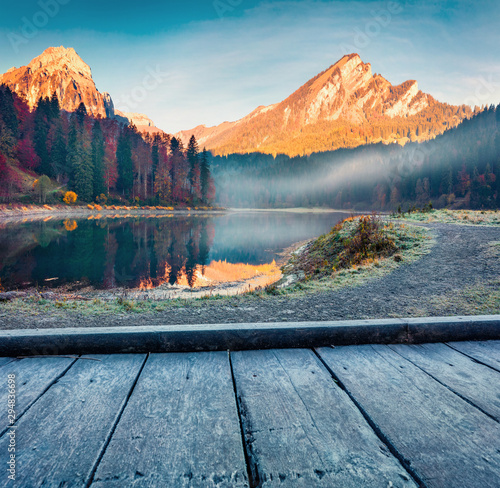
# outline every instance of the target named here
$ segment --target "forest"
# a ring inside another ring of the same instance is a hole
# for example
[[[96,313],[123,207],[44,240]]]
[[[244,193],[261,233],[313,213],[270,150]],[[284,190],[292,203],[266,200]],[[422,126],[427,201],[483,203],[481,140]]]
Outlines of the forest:
[[[0,201],[61,203],[69,190],[75,193],[79,202],[122,202],[135,205],[208,205],[214,203],[226,207],[282,208],[287,207],[322,207],[365,210],[371,209],[392,210],[429,205],[440,207],[490,209],[500,207],[500,105],[477,110],[457,126],[426,142],[409,142],[405,145],[377,143],[294,157],[256,153],[215,156],[205,150],[200,151],[194,135],[185,149],[181,140],[166,134],[140,134],[133,125],[127,126],[114,119],[89,117],[83,103],[74,114],[61,110],[56,96],[40,99],[36,109],[30,111],[26,102],[7,87],[1,86],[0,94]]]
[[[144,205],[209,205],[215,197],[215,187],[210,170],[210,154],[204,150],[200,152],[196,139],[192,137],[187,148],[177,139],[165,134],[143,135],[132,125],[127,126],[111,118],[94,118],[88,115],[85,106],[82,102],[75,113],[69,113],[60,109],[59,101],[56,95],[40,99],[35,109],[31,112],[25,100],[5,86],[0,86],[0,201],[9,202],[14,201],[48,203],[62,203],[66,191],[74,192],[79,202],[121,202]]]
[[[359,125],[346,119],[330,120],[323,120],[303,126],[297,121],[289,121],[284,131],[282,128],[283,122],[279,112],[267,113],[261,117],[257,116],[249,120],[235,132],[229,140],[219,142],[213,151],[214,155],[225,156],[237,153],[242,154],[255,151],[258,147],[258,152],[272,155],[285,154],[291,157],[310,155],[315,152],[333,151],[340,148],[354,148],[361,145],[382,142],[386,143],[397,142],[421,142],[430,139],[459,124],[463,120],[473,114],[472,108],[463,105],[457,107],[432,101],[431,105],[416,114],[409,116],[383,117],[376,111],[365,110],[366,120]],[[365,93],[361,92],[355,94],[358,100]],[[395,97],[399,94],[394,92]]]
[[[255,153],[214,157],[212,170],[217,183],[217,202],[224,206],[269,208],[300,207],[322,207],[365,210],[373,209],[393,210],[427,206],[430,202],[435,207],[495,209],[500,207],[500,105],[487,107],[435,138],[423,143],[412,142],[405,145],[380,143],[292,158],[281,154],[275,156]]]

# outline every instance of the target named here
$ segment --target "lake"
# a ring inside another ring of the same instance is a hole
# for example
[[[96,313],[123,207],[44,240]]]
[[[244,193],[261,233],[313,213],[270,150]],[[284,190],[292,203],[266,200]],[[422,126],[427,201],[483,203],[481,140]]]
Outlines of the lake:
[[[38,288],[62,288],[69,292],[89,287],[99,290],[108,290],[117,288],[151,290],[158,288],[181,287],[188,289],[212,287],[226,283],[243,282],[249,290],[276,281],[281,274],[276,263],[281,252],[293,244],[323,234],[349,214],[339,212],[247,211],[219,214],[179,215],[122,218],[92,216],[83,219],[65,218],[54,218],[29,222],[0,224],[0,282],[4,290]]]

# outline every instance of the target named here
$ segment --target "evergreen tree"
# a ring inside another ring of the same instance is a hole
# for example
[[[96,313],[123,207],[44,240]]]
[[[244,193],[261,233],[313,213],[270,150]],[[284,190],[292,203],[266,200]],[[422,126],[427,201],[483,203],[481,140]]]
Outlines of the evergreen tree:
[[[183,171],[184,161],[183,146],[181,141],[175,137],[173,137],[170,142],[171,159],[170,172],[170,179],[172,191],[172,196],[174,200],[181,200],[183,195],[182,189],[183,183],[182,173]]]
[[[84,103],[82,102],[81,102],[78,107],[75,113],[76,113],[77,120],[80,126],[83,125],[85,118],[88,115],[87,110]]]
[[[0,116],[3,120],[6,127],[10,130],[13,137],[18,137],[19,121],[16,112],[14,104],[14,96],[12,92],[8,86],[3,86],[3,84],[0,88]]]
[[[208,194],[209,190],[210,182],[210,173],[208,155],[206,148],[204,148],[202,154],[200,164],[200,178],[201,188],[202,202],[207,203]]]
[[[85,201],[91,201],[93,194],[93,169],[89,136],[86,132],[84,126],[80,125],[79,116],[75,114],[71,119],[68,140],[68,146],[67,158],[71,173],[71,176],[69,184],[70,188],[74,190],[80,200]]]
[[[116,157],[118,168],[118,175],[117,188],[124,194],[128,196],[133,188],[134,179],[133,168],[132,152],[130,140],[128,136],[128,127],[120,133],[117,146]]]
[[[453,171],[451,165],[448,165],[443,172],[443,174],[441,184],[441,192],[444,194],[451,194],[453,190]]]
[[[6,125],[1,116],[0,117],[0,154],[10,158],[14,156],[14,150],[16,143],[16,139],[9,128]]]
[[[93,197],[95,198],[102,194],[106,193],[106,188],[104,176],[104,168],[105,144],[100,120],[95,120],[92,131],[92,143],[91,147],[93,172]]]
[[[156,173],[158,169],[159,163],[159,147],[161,139],[159,135],[160,134],[155,134],[153,140],[151,151],[152,167],[152,180],[153,188],[156,178]]]
[[[195,180],[196,171],[199,164],[199,160],[198,155],[199,151],[198,144],[194,135],[192,135],[189,141],[187,152],[187,159],[189,166],[189,170],[188,177],[190,185],[191,191],[195,185],[196,181]]]
[[[56,134],[54,144],[52,148],[51,155],[52,167],[59,182],[63,176],[69,177],[71,172],[68,163],[68,157],[66,143],[63,128],[61,123],[59,122],[56,130]]]
[[[36,153],[40,159],[40,167],[39,169],[40,173],[49,176],[53,176],[53,169],[51,165],[50,158],[47,146],[47,142],[49,130],[49,122],[50,102],[48,98],[43,98],[41,97],[38,102],[35,112],[34,121],[34,145]]]
[[[53,92],[52,96],[50,100],[49,109],[48,111],[49,115],[49,119],[51,120],[59,118],[60,114],[60,106],[58,98],[56,92]]]

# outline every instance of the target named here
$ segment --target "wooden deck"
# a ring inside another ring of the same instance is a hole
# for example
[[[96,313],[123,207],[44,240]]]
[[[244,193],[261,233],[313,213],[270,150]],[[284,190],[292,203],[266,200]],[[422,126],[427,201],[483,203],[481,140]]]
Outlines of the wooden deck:
[[[349,488],[372,487],[499,488],[500,480],[500,341],[401,345],[369,345],[311,349],[275,349],[254,351],[99,355],[71,357],[0,358],[2,421],[0,429],[0,486],[42,487],[334,487]],[[13,428],[7,426],[7,378],[11,373],[16,375],[16,421]],[[7,479],[8,446],[14,429],[16,445],[16,481]]]

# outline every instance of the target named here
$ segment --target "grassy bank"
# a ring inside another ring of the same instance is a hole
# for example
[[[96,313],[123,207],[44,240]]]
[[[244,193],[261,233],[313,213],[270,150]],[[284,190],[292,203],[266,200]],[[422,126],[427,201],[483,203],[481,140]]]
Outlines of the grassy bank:
[[[283,279],[266,289],[266,293],[276,295],[302,295],[306,293],[339,289],[348,286],[356,286],[364,283],[369,279],[383,276],[400,266],[414,262],[429,252],[434,242],[432,234],[428,229],[410,224],[382,221],[377,215],[352,217],[338,224],[327,234],[321,236],[293,254],[288,262],[283,268]]]
[[[400,213],[394,214],[390,217],[396,221],[403,220],[410,222],[431,223],[444,223],[466,225],[477,225],[500,226],[500,211],[456,210],[450,210],[446,209],[440,210],[431,209],[428,211],[419,211],[408,213]]]

